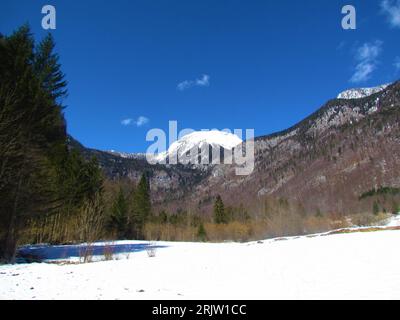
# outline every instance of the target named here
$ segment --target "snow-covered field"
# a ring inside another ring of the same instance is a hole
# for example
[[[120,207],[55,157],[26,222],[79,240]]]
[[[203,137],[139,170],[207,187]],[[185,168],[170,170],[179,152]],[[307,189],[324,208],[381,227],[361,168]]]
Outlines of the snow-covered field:
[[[243,244],[233,243],[217,244],[183,243],[156,243],[164,248],[157,249],[156,257],[149,258],[146,251],[132,253],[128,256],[120,255],[121,260],[72,265],[40,264],[25,264],[4,266],[0,266],[0,299],[371,299],[400,299],[400,256],[398,248],[400,241],[400,231],[381,231],[325,236],[291,238],[281,241],[268,240],[261,243],[256,242]]]

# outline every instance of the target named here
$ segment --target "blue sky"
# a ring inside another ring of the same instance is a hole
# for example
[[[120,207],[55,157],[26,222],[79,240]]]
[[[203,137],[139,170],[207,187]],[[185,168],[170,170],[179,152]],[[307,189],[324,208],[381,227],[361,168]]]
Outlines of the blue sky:
[[[57,29],[53,31],[64,72],[67,76],[69,95],[65,102],[69,132],[86,146],[106,150],[112,149],[129,152],[144,152],[150,144],[145,139],[147,131],[152,128],[168,129],[168,120],[177,120],[179,128],[212,129],[254,128],[256,137],[287,128],[307,116],[341,91],[351,87],[372,86],[400,79],[400,0],[350,0],[344,1],[326,0],[284,1],[226,0],[160,0],[68,1],[2,0],[0,15],[0,32],[7,35],[24,22],[29,22],[37,38],[44,36],[45,32],[41,27],[41,7],[47,4],[55,5],[57,12]],[[357,30],[342,30],[342,7],[347,4],[353,4],[357,11]]]

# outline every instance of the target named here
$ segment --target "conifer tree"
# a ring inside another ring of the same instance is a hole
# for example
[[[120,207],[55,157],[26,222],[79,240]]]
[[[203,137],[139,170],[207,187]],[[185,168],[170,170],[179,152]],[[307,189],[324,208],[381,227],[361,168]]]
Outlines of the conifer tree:
[[[123,191],[121,187],[113,203],[112,209],[112,213],[111,217],[110,226],[116,233],[117,239],[123,239],[127,236],[128,222],[128,204]]]
[[[67,94],[65,76],[61,70],[61,66],[59,63],[59,58],[58,54],[54,52],[55,44],[54,40],[50,32],[39,44],[35,54],[35,70],[41,82],[43,87],[50,95],[55,101],[66,96]]]
[[[204,226],[203,223],[201,223],[198,228],[197,232],[197,236],[198,240],[202,242],[206,242],[207,240],[207,234]]]
[[[146,174],[143,174],[135,191],[133,195],[133,226],[136,238],[143,238],[143,231],[145,224],[148,220],[151,214],[150,186]]]
[[[66,145],[65,122],[60,107],[55,100],[54,90],[44,84],[44,78],[38,75],[35,56],[35,43],[28,26],[23,26],[10,36],[2,38],[0,42],[0,172],[1,180],[0,187],[2,194],[0,201],[0,260],[13,261],[20,231],[31,218],[55,211],[60,205],[58,194],[59,187],[57,173],[61,154],[66,155]],[[46,82],[57,83],[52,74],[48,74]],[[44,56],[43,65],[48,64]],[[61,83],[57,90],[61,90]]]
[[[214,205],[214,220],[216,224],[224,224],[228,223],[228,218],[226,213],[225,210],[224,204],[220,195],[219,194],[216,198]]]

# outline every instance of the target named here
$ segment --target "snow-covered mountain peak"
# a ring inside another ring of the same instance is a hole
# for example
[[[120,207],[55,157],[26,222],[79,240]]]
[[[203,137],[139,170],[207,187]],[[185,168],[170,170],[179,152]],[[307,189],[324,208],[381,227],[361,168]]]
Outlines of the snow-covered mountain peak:
[[[217,130],[213,130],[211,131],[197,131],[190,134],[186,135],[171,145],[168,151],[172,151],[178,147],[183,145],[190,146],[201,145],[202,143],[206,143],[210,145],[218,145],[226,149],[232,149],[243,141],[237,136],[231,133]]]
[[[185,154],[194,148],[200,148],[206,145],[214,148],[217,147],[230,150],[242,143],[242,140],[238,136],[228,132],[216,130],[212,130],[210,131],[197,131],[184,136],[177,141],[174,142],[169,148],[167,152],[162,153],[158,155],[157,159],[160,160],[165,159],[171,155],[176,155],[180,156]]]
[[[376,87],[368,88],[356,88],[348,90],[345,91],[339,94],[337,98],[340,99],[358,99],[370,96],[371,95],[379,92],[382,91],[387,88],[390,84],[385,84]]]

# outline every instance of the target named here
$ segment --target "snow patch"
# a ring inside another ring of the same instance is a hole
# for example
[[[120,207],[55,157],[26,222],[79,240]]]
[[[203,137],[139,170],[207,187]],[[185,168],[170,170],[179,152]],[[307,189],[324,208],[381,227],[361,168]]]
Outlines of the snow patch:
[[[193,149],[196,148],[201,149],[205,144],[213,148],[221,148],[231,150],[233,149],[243,142],[238,136],[228,132],[216,130],[212,130],[210,131],[197,131],[189,134],[174,142],[169,148],[167,152],[161,153],[155,157],[159,161],[165,160],[169,157],[175,156],[182,157]]]
[[[338,95],[337,99],[358,99],[367,97],[374,94],[382,91],[386,89],[390,84],[386,84],[375,87],[369,88],[356,88],[344,91]]]

